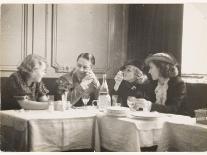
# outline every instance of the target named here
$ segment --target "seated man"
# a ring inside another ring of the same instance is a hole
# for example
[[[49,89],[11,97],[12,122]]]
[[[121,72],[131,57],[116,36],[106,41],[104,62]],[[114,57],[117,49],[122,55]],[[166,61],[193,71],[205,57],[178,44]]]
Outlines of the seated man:
[[[92,100],[97,99],[99,90],[100,84],[97,78],[93,72],[92,70],[94,65],[95,65],[95,59],[93,55],[89,53],[83,53],[78,56],[77,61],[77,67],[72,70],[72,71],[60,77],[57,81],[57,85],[58,87],[57,92],[58,96],[57,99],[61,99],[61,97],[66,91],[67,96],[67,100],[69,100],[73,106],[83,106],[83,104],[82,97],[86,94],[90,95],[90,100],[88,104],[91,104]]]

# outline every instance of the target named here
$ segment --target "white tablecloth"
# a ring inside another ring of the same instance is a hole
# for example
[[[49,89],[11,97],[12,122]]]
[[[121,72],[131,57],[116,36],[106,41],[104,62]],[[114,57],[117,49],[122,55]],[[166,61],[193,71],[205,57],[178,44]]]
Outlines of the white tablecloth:
[[[3,132],[2,143],[6,146],[8,150],[13,151],[63,151],[77,149],[95,148],[95,136],[96,120],[96,115],[97,111],[92,111],[79,109],[75,110],[71,110],[63,112],[57,111],[52,112],[46,111],[26,111],[22,112],[16,111],[0,111],[2,132]]]
[[[140,151],[140,146],[138,145],[139,143],[138,131],[136,130],[136,126],[132,123],[125,121],[117,121],[117,118],[109,117],[100,117],[100,115],[98,121],[100,136],[100,145],[108,150],[113,151],[123,151],[121,152],[130,151]]]
[[[130,116],[126,117],[119,117],[109,116],[96,110],[75,109],[63,112],[57,111],[52,112],[46,111],[24,111],[22,112],[13,110],[7,111],[0,111],[1,127],[1,139],[3,147],[10,151],[64,151],[68,150],[92,148],[96,151],[100,151],[100,147],[113,151],[132,152],[140,151],[140,147],[146,147],[156,145],[158,145],[158,151],[207,151],[207,125],[200,125],[196,124],[195,119],[190,117],[175,115],[166,115],[165,117],[149,120],[138,119]]]
[[[200,125],[195,123],[195,118],[194,120],[194,124],[192,120],[191,124],[190,122],[182,123],[170,121],[165,123],[162,131],[162,135],[160,139],[160,142],[158,146],[158,151],[162,152],[165,151],[171,151],[175,152],[179,151],[184,152],[192,152],[207,151],[207,125]]]
[[[140,147],[147,147],[155,145],[157,145],[161,134],[163,125],[165,121],[164,117],[162,118],[149,120],[145,120],[133,118],[129,116],[127,117],[121,117],[109,116],[105,114],[101,114],[97,115],[98,122],[100,135],[100,140],[101,146],[108,150],[113,151],[119,151],[123,152],[128,151],[133,152],[140,151]]]
[[[101,146],[108,150],[115,151],[123,151],[121,152],[130,151],[140,151],[140,147],[146,147],[156,145],[158,145],[158,151],[207,151],[207,125],[202,125],[196,124],[196,119],[187,116],[177,115],[166,115],[166,117],[161,117],[156,119],[150,120],[145,120],[121,117],[107,116],[106,114],[98,115],[100,139]]]

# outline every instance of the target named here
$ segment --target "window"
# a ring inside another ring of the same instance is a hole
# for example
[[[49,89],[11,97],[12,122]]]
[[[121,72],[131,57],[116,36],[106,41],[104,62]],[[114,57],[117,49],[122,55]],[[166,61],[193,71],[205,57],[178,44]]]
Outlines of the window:
[[[207,3],[202,4],[196,3],[192,4],[184,4],[183,21],[183,30],[182,51],[182,65],[181,70],[182,74],[201,75],[207,75]]]

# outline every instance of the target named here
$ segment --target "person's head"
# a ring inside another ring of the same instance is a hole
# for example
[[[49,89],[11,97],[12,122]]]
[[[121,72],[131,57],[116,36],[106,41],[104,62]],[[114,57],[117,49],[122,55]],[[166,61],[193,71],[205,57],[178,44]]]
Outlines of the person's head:
[[[77,72],[79,75],[80,76],[84,76],[89,70],[93,70],[92,69],[95,64],[95,58],[92,54],[88,53],[82,53],[78,56],[77,61],[77,65],[76,69],[77,67]]]
[[[146,79],[146,75],[143,73],[144,65],[141,61],[137,60],[134,60],[130,61],[122,68],[124,79],[125,80],[129,82],[132,82],[137,81],[139,83],[143,83]]]
[[[171,54],[163,53],[156,53],[146,58],[145,61],[146,64],[149,65],[149,73],[151,76],[153,80],[158,80],[160,78],[171,78],[177,76],[178,74],[177,62],[175,58]]]
[[[46,73],[47,65],[46,59],[38,55],[34,54],[31,54],[27,56],[22,62],[18,68],[18,70],[22,72],[26,76],[25,79],[29,79],[34,82],[40,82],[43,77]]]

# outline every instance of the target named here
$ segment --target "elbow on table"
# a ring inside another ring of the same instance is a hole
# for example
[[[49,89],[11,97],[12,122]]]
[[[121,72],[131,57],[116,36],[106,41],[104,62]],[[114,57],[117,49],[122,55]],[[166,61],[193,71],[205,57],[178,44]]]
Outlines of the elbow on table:
[[[27,110],[44,110],[48,109],[48,102],[39,102],[27,100],[18,100],[18,102],[21,108]]]
[[[48,101],[48,97],[45,95],[40,97],[39,97],[38,101],[43,102],[47,102]]]

